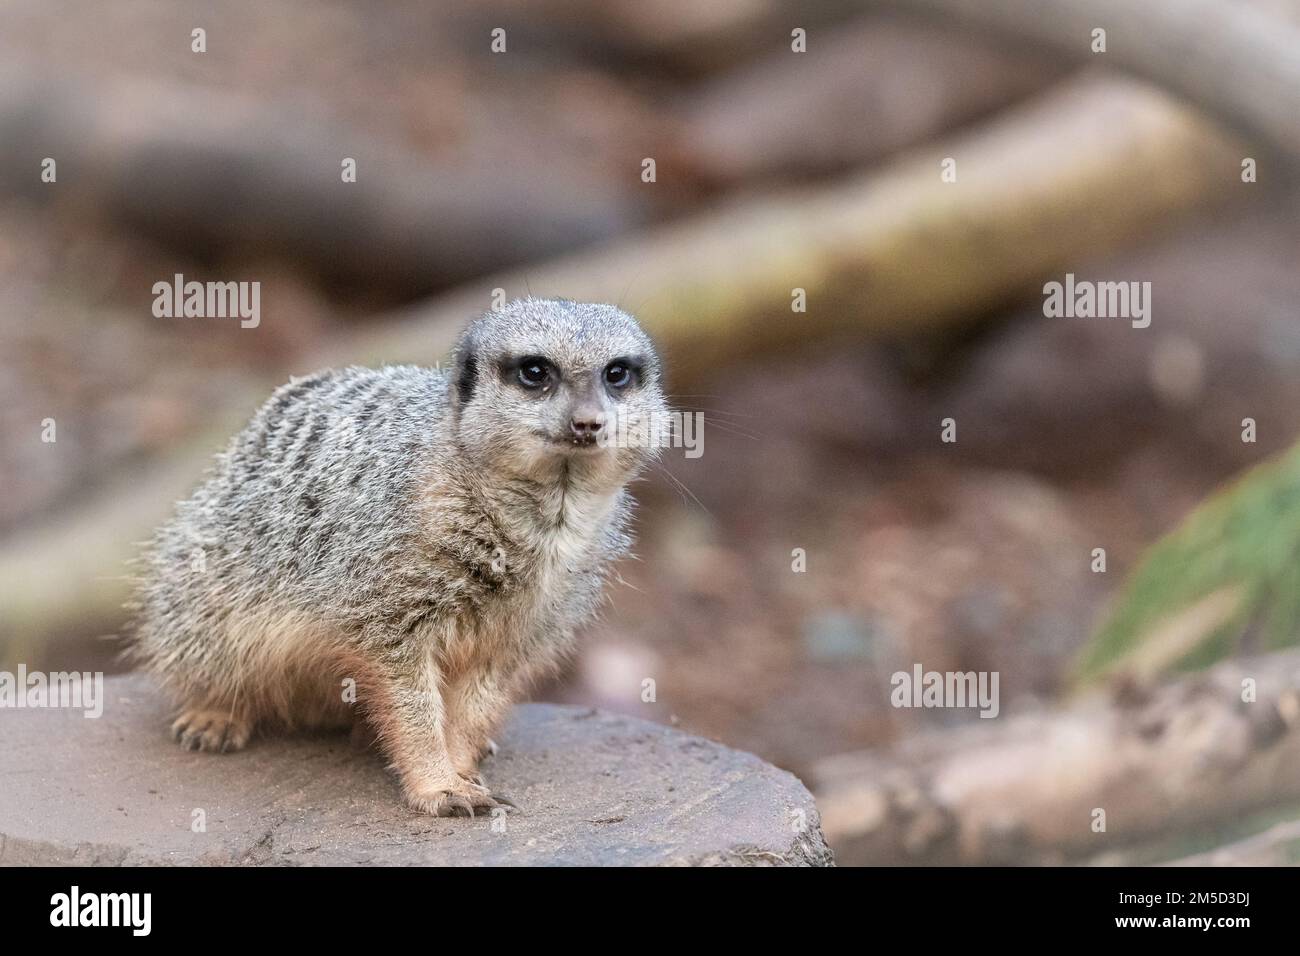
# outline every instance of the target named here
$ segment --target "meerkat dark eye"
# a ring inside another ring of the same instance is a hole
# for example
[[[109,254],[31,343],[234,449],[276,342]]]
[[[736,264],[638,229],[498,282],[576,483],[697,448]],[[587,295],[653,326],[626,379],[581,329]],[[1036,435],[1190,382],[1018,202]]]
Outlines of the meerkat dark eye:
[[[632,371],[627,364],[620,362],[614,362],[605,368],[604,376],[606,383],[612,388],[624,388],[632,381]]]
[[[542,359],[530,357],[524,359],[520,362],[518,374],[520,383],[527,388],[534,389],[543,387],[550,381],[551,375],[549,363]]]

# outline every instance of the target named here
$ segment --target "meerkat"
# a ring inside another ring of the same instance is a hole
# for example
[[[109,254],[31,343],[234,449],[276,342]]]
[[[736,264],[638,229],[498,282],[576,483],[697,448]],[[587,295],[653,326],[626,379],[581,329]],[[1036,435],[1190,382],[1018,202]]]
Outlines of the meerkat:
[[[478,767],[504,714],[531,681],[555,670],[573,650],[575,630],[598,610],[610,564],[630,548],[628,484],[664,444],[667,415],[659,357],[635,319],[611,305],[527,299],[487,312],[464,329],[447,370],[407,366],[326,370],[281,386],[219,456],[207,479],[156,534],[140,559],[131,654],[173,695],[179,711],[172,733],[186,749],[237,751],[259,730],[346,727],[362,720],[396,772],[407,804],[441,816],[472,815],[509,802],[486,786]]]

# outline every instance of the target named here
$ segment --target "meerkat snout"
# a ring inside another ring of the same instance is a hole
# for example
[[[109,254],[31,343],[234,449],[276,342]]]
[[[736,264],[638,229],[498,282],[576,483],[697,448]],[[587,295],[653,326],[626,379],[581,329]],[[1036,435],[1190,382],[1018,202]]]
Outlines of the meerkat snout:
[[[601,437],[610,411],[610,405],[598,383],[588,382],[571,408],[569,414],[569,436],[576,445],[587,447],[593,446]]]
[[[330,369],[280,387],[222,453],[208,479],[155,535],[138,582],[134,652],[172,693],[181,709],[172,731],[187,749],[239,750],[259,728],[368,725],[399,777],[406,803],[422,811],[454,816],[511,804],[485,785],[478,767],[507,708],[534,679],[556,669],[574,647],[574,631],[599,608],[608,567],[630,547],[628,482],[662,445],[667,414],[658,355],[635,319],[610,305],[528,299],[487,313],[469,324],[454,351],[450,370],[402,367]]]
[[[572,414],[570,422],[570,428],[573,440],[577,444],[585,446],[593,445],[597,442],[605,424],[605,415],[603,411],[593,411],[586,409],[578,409]]]

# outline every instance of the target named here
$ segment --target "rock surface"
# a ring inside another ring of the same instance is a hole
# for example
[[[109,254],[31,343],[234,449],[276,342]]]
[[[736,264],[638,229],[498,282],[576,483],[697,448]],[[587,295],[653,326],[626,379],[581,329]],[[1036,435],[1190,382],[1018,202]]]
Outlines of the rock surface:
[[[517,802],[522,812],[506,816],[442,819],[412,813],[401,805],[396,782],[377,753],[354,746],[346,735],[258,738],[244,752],[224,755],[184,752],[168,738],[169,710],[149,680],[135,675],[105,681],[103,717],[91,719],[72,709],[0,709],[0,864],[133,865],[137,864],[610,865],[831,865],[812,796],[795,777],[747,754],[649,722],[583,708],[538,704],[519,705],[499,739],[500,753],[483,764],[488,783]],[[199,818],[207,828],[194,833]]]

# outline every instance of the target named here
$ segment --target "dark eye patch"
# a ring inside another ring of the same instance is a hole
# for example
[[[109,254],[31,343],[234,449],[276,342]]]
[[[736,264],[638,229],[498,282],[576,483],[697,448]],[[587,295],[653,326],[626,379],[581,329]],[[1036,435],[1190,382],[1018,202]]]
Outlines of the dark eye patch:
[[[457,381],[457,392],[462,405],[467,403],[471,400],[477,380],[478,368],[477,357],[475,353],[471,351],[465,354],[461,364]]]
[[[644,374],[644,359],[640,356],[629,356],[615,359],[606,364],[601,374],[605,385],[619,391],[642,383]]]
[[[558,379],[558,374],[553,363],[543,356],[537,355],[524,355],[501,363],[502,378],[529,390],[540,390],[554,384]]]

